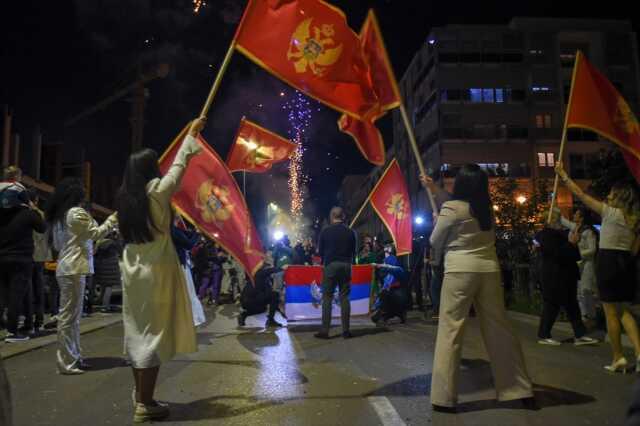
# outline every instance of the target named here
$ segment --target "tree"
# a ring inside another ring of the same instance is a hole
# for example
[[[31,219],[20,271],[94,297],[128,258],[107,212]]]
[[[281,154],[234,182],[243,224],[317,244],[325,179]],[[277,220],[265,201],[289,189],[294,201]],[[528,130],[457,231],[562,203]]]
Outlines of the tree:
[[[532,248],[532,240],[538,225],[542,220],[543,211],[547,208],[549,195],[549,184],[547,180],[539,179],[532,182],[532,186],[525,191],[514,178],[497,178],[491,181],[491,193],[496,221],[496,250],[503,269],[514,270],[515,285],[523,288],[529,294],[529,273],[520,273],[523,264],[528,266],[524,270],[528,271]]]

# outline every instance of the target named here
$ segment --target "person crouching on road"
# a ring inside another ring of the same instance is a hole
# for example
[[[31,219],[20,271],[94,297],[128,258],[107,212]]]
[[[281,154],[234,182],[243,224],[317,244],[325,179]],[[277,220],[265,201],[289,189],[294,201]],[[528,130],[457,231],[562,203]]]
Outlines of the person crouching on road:
[[[396,257],[392,245],[385,248],[386,257],[383,264],[375,264],[376,268],[380,269],[384,274],[382,284],[382,288],[374,306],[375,313],[372,317],[372,322],[377,323],[381,320],[385,322],[396,316],[399,317],[402,323],[406,322],[407,303],[408,301],[407,290],[405,284],[407,278],[405,271]]]
[[[57,362],[58,372],[65,375],[82,374],[88,366],[84,361],[81,354],[79,325],[83,307],[86,278],[90,271],[91,258],[88,249],[88,241],[99,239],[113,230],[117,223],[116,214],[112,214],[100,227],[87,210],[81,207],[85,202],[85,193],[83,183],[77,178],[65,178],[56,186],[46,212],[46,217],[53,240],[53,247],[58,253],[56,272],[56,278],[60,291],[60,307],[57,326],[59,348],[57,352]]]
[[[240,299],[242,309],[238,318],[238,326],[245,326],[247,317],[263,313],[268,310],[268,315],[265,327],[282,327],[283,325],[275,320],[275,313],[277,312],[280,298],[279,293],[273,289],[273,274],[277,272],[278,268],[273,267],[272,260],[267,256],[264,265],[257,271],[254,279],[254,283],[247,283],[243,288]]]

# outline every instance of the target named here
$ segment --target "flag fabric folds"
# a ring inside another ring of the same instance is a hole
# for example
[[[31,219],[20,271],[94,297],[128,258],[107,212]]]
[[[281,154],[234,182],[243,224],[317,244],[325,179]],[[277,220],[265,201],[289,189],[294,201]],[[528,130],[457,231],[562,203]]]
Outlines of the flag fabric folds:
[[[263,263],[264,256],[262,244],[241,191],[225,164],[200,135],[196,140],[203,148],[202,152],[192,159],[185,171],[179,191],[174,194],[172,203],[177,212],[196,226],[202,232],[222,246],[226,251],[242,264],[247,272],[253,276]],[[160,171],[165,174],[171,165],[188,131],[187,126],[174,141],[160,159]]]
[[[399,165],[395,159],[393,159],[370,194],[369,199],[373,208],[376,212],[392,236],[396,249],[397,256],[411,253],[412,249],[412,214],[409,195],[403,175]]]
[[[372,88],[359,37],[348,27],[344,13],[337,8],[321,0],[250,0],[245,11],[235,36],[235,48],[260,66],[297,89],[338,111],[359,118],[366,118],[378,109],[378,99]]]
[[[273,164],[288,159],[296,148],[296,144],[242,117],[233,147],[231,149],[227,159],[227,166],[231,172],[240,171],[244,171],[258,173],[266,172],[271,169]]]
[[[592,131],[608,139],[620,147],[626,162],[637,181],[640,182],[640,126],[637,119],[626,101],[610,81],[591,64],[587,60],[582,52],[578,51],[575,61],[573,80],[569,101],[566,122],[567,128],[584,128]]]
[[[289,266],[285,272],[284,278],[285,284],[285,314],[289,320],[297,320],[318,319],[322,317],[322,290],[323,268],[319,266]],[[369,297],[374,269],[372,265],[353,265],[350,296],[351,306],[351,315],[366,315],[369,311]],[[332,298],[332,317],[340,317],[340,302],[338,288]]]
[[[360,35],[365,58],[369,66],[369,72],[373,87],[380,104],[380,110],[368,119],[362,120],[349,116],[343,115],[338,122],[338,126],[341,131],[351,135],[362,154],[367,160],[376,165],[383,165],[385,161],[385,151],[383,139],[374,122],[381,117],[389,110],[401,105],[401,96],[393,70],[389,60],[380,29],[374,11],[370,10],[361,30]]]

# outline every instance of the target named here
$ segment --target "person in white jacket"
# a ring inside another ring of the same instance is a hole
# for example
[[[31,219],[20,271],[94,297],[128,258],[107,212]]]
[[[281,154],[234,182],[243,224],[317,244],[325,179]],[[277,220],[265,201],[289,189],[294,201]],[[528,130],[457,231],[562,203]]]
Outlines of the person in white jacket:
[[[578,301],[583,320],[587,321],[593,321],[596,317],[596,301],[597,290],[595,268],[595,261],[598,244],[598,235],[596,230],[593,226],[590,211],[583,208],[578,208],[575,212],[572,221],[562,217],[562,224],[573,233],[579,236],[578,244],[577,245],[581,255],[581,259],[578,263],[580,271],[580,279],[578,285]]]
[[[88,242],[106,235],[115,227],[117,219],[114,212],[100,227],[88,211],[81,207],[85,202],[85,191],[82,182],[76,178],[65,178],[56,187],[46,211],[46,218],[52,237],[54,249],[58,252],[57,259],[56,280],[60,289],[60,310],[58,316],[58,338],[57,365],[59,373],[68,375],[81,374],[89,367],[84,361],[81,354],[79,322],[82,314],[86,280],[87,275],[92,273],[92,257]]]

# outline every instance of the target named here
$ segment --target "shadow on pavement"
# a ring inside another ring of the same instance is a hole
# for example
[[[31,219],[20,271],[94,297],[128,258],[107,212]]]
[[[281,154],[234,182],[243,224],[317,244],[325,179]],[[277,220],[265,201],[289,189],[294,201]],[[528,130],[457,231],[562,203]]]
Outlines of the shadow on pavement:
[[[430,394],[431,374],[420,375],[409,377],[397,382],[391,383],[365,395],[366,397],[373,396],[427,396]]]
[[[217,396],[209,398],[205,398],[188,403],[171,403],[171,415],[165,422],[197,421],[198,420],[228,418],[242,415],[274,406],[283,404],[283,401],[271,400],[258,400],[254,398],[246,397],[224,397]],[[217,401],[220,400],[229,400],[229,398],[243,402],[241,406],[233,406]]]
[[[280,340],[276,333],[247,333],[237,335],[237,339],[240,344],[248,350],[256,354],[261,354],[263,349],[270,347],[275,347],[280,344]]]
[[[87,371],[98,371],[127,367],[128,365],[125,359],[120,357],[94,357],[85,359],[86,362],[91,366]]]

